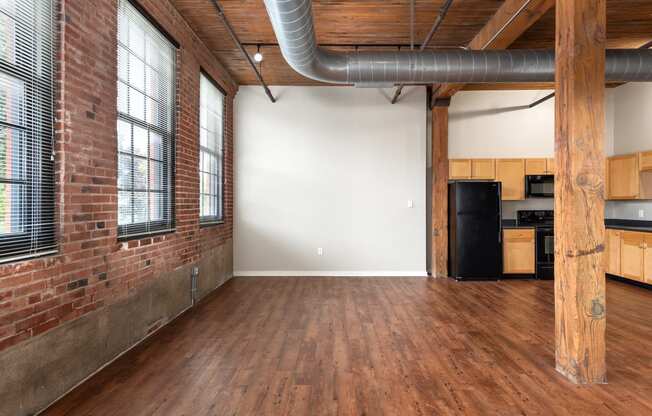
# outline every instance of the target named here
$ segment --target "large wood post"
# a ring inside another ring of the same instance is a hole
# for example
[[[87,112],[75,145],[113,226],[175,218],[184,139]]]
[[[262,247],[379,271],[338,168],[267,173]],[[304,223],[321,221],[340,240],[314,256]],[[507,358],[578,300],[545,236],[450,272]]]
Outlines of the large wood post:
[[[604,212],[605,157],[604,150],[605,120],[605,41],[606,9],[605,0],[565,0],[556,2],[556,146],[555,225],[555,308],[556,330],[556,369],[575,383],[606,383],[605,342],[606,311],[605,304],[605,273],[602,259],[605,239]]]
[[[432,226],[431,234],[432,242],[432,277],[448,277],[447,267],[448,257],[448,177],[449,173],[448,162],[448,106],[451,100],[438,100],[434,102],[432,118]]]

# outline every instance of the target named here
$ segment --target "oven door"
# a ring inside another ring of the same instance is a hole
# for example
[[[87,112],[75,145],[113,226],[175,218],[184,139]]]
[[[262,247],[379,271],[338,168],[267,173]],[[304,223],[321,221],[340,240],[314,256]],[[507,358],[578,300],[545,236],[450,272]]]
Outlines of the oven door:
[[[536,229],[536,246],[537,278],[540,279],[550,280],[554,279],[554,228],[541,227]]]

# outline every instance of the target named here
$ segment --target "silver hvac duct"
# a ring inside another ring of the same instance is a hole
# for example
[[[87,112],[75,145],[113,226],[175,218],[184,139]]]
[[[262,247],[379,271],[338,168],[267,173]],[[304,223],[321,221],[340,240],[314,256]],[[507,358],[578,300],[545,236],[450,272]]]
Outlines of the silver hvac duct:
[[[293,69],[307,78],[328,83],[351,84],[358,86],[387,86],[395,84],[468,83],[549,82],[554,81],[555,66],[553,50],[504,50],[486,51],[454,50],[383,52],[333,52],[317,47],[310,0],[264,0],[271,21],[284,58]],[[606,63],[606,80],[612,82],[652,81],[652,51],[635,49],[607,50]]]

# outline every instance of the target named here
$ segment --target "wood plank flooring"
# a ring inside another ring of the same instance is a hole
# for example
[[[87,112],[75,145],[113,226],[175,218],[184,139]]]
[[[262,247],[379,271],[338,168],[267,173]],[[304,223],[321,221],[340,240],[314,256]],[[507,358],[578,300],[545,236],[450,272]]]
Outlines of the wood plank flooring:
[[[508,415],[652,415],[652,291],[609,280],[607,287],[607,337],[609,385],[575,386],[556,373],[554,355],[553,282],[511,281],[480,283],[460,283],[446,279],[376,278],[235,278],[197,306],[46,410],[45,415]]]

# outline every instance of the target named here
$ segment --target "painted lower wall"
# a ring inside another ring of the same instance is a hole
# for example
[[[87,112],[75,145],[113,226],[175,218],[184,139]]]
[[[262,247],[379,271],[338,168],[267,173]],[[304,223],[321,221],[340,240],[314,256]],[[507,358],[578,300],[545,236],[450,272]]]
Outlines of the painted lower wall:
[[[648,109],[652,107],[652,85],[648,83],[629,83],[615,89],[615,137],[614,154],[626,154],[652,150],[652,117],[650,117]],[[644,220],[652,221],[652,201],[609,201],[607,205],[606,213],[607,218]],[[643,217],[638,215],[642,209]]]
[[[424,275],[426,268],[426,103],[425,88],[406,88],[399,104],[390,105],[391,90],[332,87],[273,87],[279,101],[272,105],[259,87],[240,87],[235,104],[235,197],[234,243],[236,275],[297,274],[374,275]],[[318,248],[323,248],[323,256],[318,256]]]
[[[2,373],[0,380],[0,415],[31,415],[41,410],[99,369],[156,331],[184,311],[192,306],[191,277],[193,266],[199,266],[196,300],[203,298],[232,277],[232,239],[224,244],[207,251],[198,263],[185,265],[150,282],[120,301],[59,326],[39,336],[31,338],[20,344],[0,352],[0,366]]]

